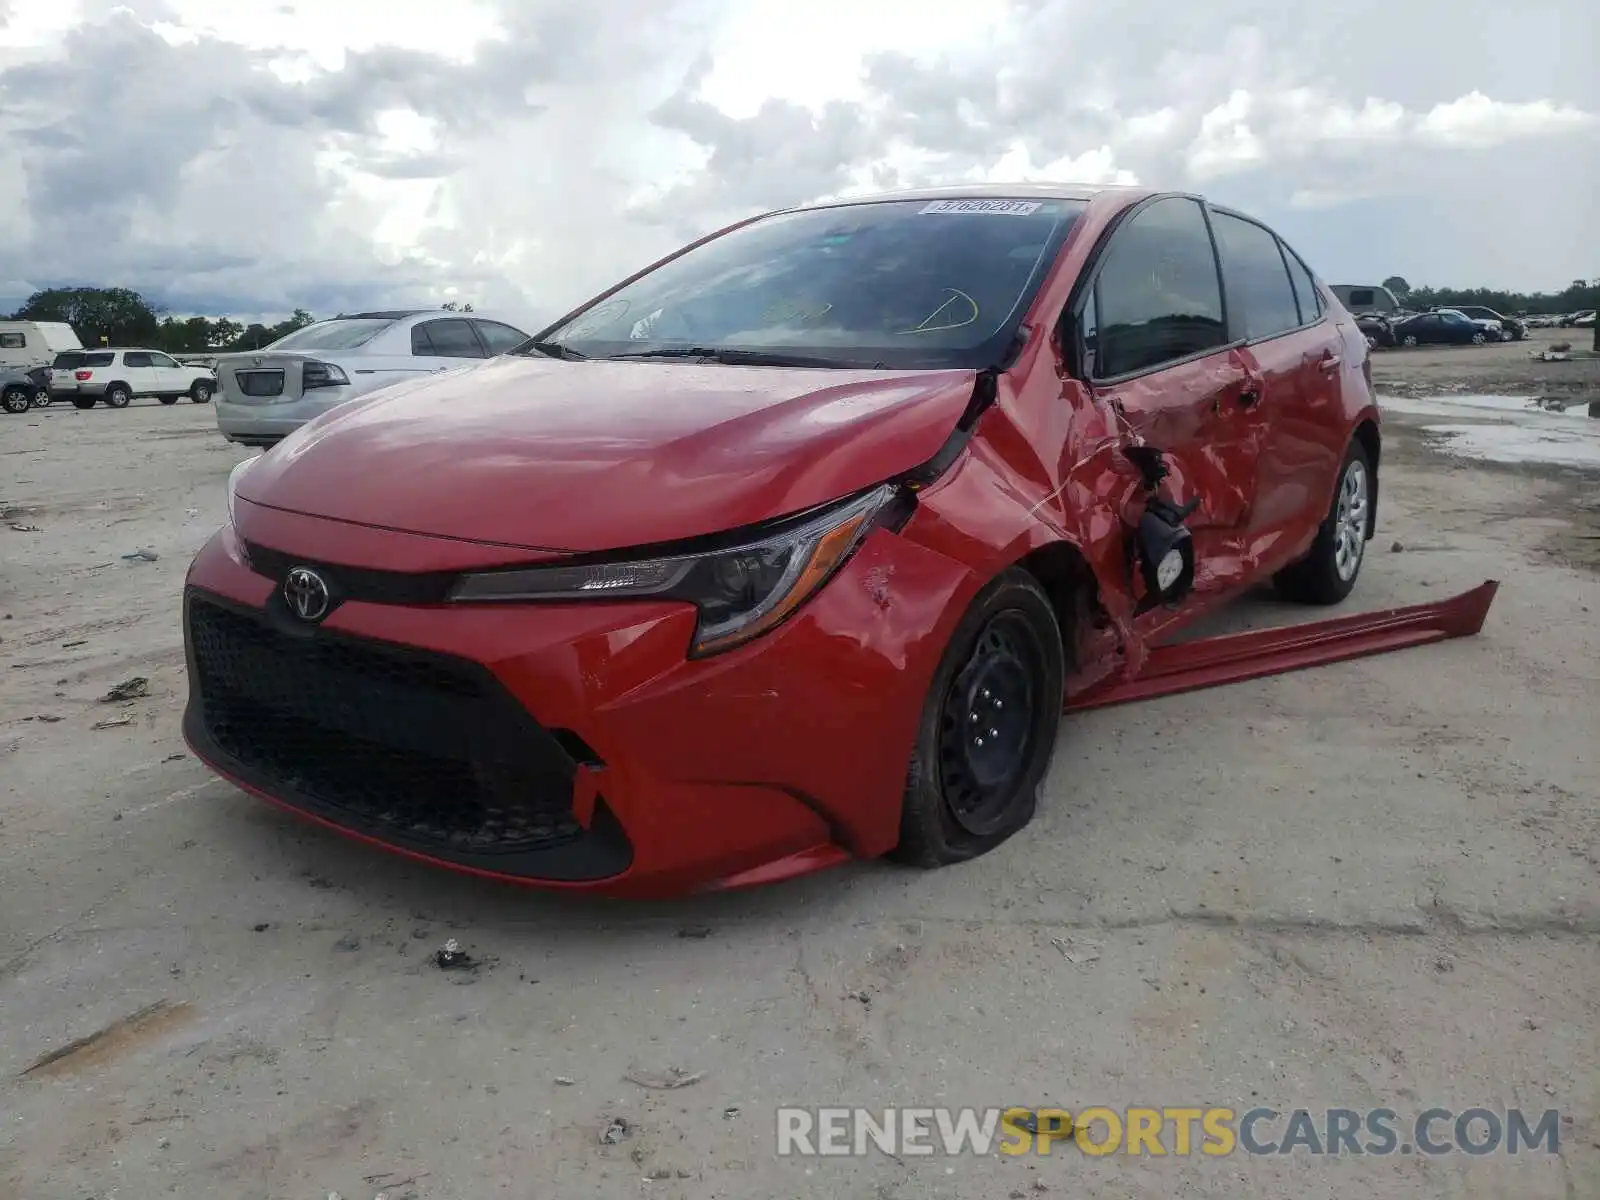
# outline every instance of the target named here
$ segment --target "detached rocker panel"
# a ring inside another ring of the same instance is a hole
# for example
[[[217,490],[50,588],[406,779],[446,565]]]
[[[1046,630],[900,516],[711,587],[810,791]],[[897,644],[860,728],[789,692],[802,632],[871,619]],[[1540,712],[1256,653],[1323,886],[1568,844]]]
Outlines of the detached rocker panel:
[[[1477,634],[1481,629],[1498,589],[1499,581],[1489,580],[1475,588],[1442,601],[1190,641],[1152,649],[1143,669],[1132,679],[1099,686],[1068,702],[1065,711],[1076,712],[1228,684]]]

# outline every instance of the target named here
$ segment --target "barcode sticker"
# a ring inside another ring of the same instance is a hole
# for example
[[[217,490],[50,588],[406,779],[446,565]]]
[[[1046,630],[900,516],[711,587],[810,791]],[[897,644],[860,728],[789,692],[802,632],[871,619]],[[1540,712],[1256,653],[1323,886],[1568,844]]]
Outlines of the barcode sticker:
[[[920,210],[921,214],[950,214],[1031,215],[1041,207],[1041,202],[1003,199],[950,199],[931,202]]]

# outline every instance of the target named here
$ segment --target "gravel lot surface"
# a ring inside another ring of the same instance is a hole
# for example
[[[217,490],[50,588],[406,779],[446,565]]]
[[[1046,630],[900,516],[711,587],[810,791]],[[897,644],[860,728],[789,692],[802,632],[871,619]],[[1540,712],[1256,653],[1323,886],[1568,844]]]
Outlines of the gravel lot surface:
[[[0,422],[0,1197],[39,1200],[180,1198],[397,1200],[824,1197],[887,1199],[1066,1197],[1600,1197],[1600,777],[1595,750],[1600,693],[1599,480],[1582,470],[1476,464],[1438,456],[1405,416],[1389,429],[1379,531],[1350,611],[1442,597],[1496,577],[1504,586],[1480,638],[1075,717],[1067,721],[1037,821],[1021,836],[971,865],[926,874],[866,863],[768,890],[664,906],[575,903],[486,885],[409,864],[309,828],[221,784],[183,750],[177,725],[185,695],[177,598],[188,559],[224,516],[224,479],[243,452],[221,442],[207,408],[139,403],[123,411],[54,408]],[[777,1159],[773,1111],[778,1104],[1312,1107],[1561,1110],[1559,1156],[1087,1157],[1069,1145],[1045,1157]],[[1554,374],[1513,346],[1378,355],[1375,374],[1397,390],[1552,392]],[[1307,616],[1263,596],[1237,604],[1222,624],[1265,624]],[[451,936],[483,963],[476,971],[442,972],[428,957]],[[687,1087],[651,1090],[625,1077],[676,1069],[701,1075]],[[1562,390],[1600,385],[1586,364],[1564,364]],[[99,697],[137,675],[149,692],[120,703]]]

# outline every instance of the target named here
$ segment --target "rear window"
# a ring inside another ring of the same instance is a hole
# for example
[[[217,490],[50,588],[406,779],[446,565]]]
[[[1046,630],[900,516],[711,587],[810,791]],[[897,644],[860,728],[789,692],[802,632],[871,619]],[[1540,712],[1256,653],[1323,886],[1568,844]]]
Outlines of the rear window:
[[[52,365],[53,369],[70,370],[82,366],[85,360],[85,353],[80,351],[59,352]]]
[[[331,319],[309,325],[287,335],[265,348],[269,350],[349,350],[358,348],[395,323],[393,319],[371,318]]]

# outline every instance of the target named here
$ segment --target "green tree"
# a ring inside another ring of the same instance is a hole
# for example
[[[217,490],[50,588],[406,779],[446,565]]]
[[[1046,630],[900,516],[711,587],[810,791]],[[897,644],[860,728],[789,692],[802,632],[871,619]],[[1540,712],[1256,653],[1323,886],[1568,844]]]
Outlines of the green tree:
[[[64,322],[72,326],[84,344],[145,345],[155,341],[161,324],[159,312],[137,292],[126,288],[73,287],[36,290],[13,315],[13,319]]]
[[[1383,286],[1391,292],[1398,298],[1402,300],[1409,295],[1412,289],[1404,277],[1396,275],[1389,277],[1383,281]]]

